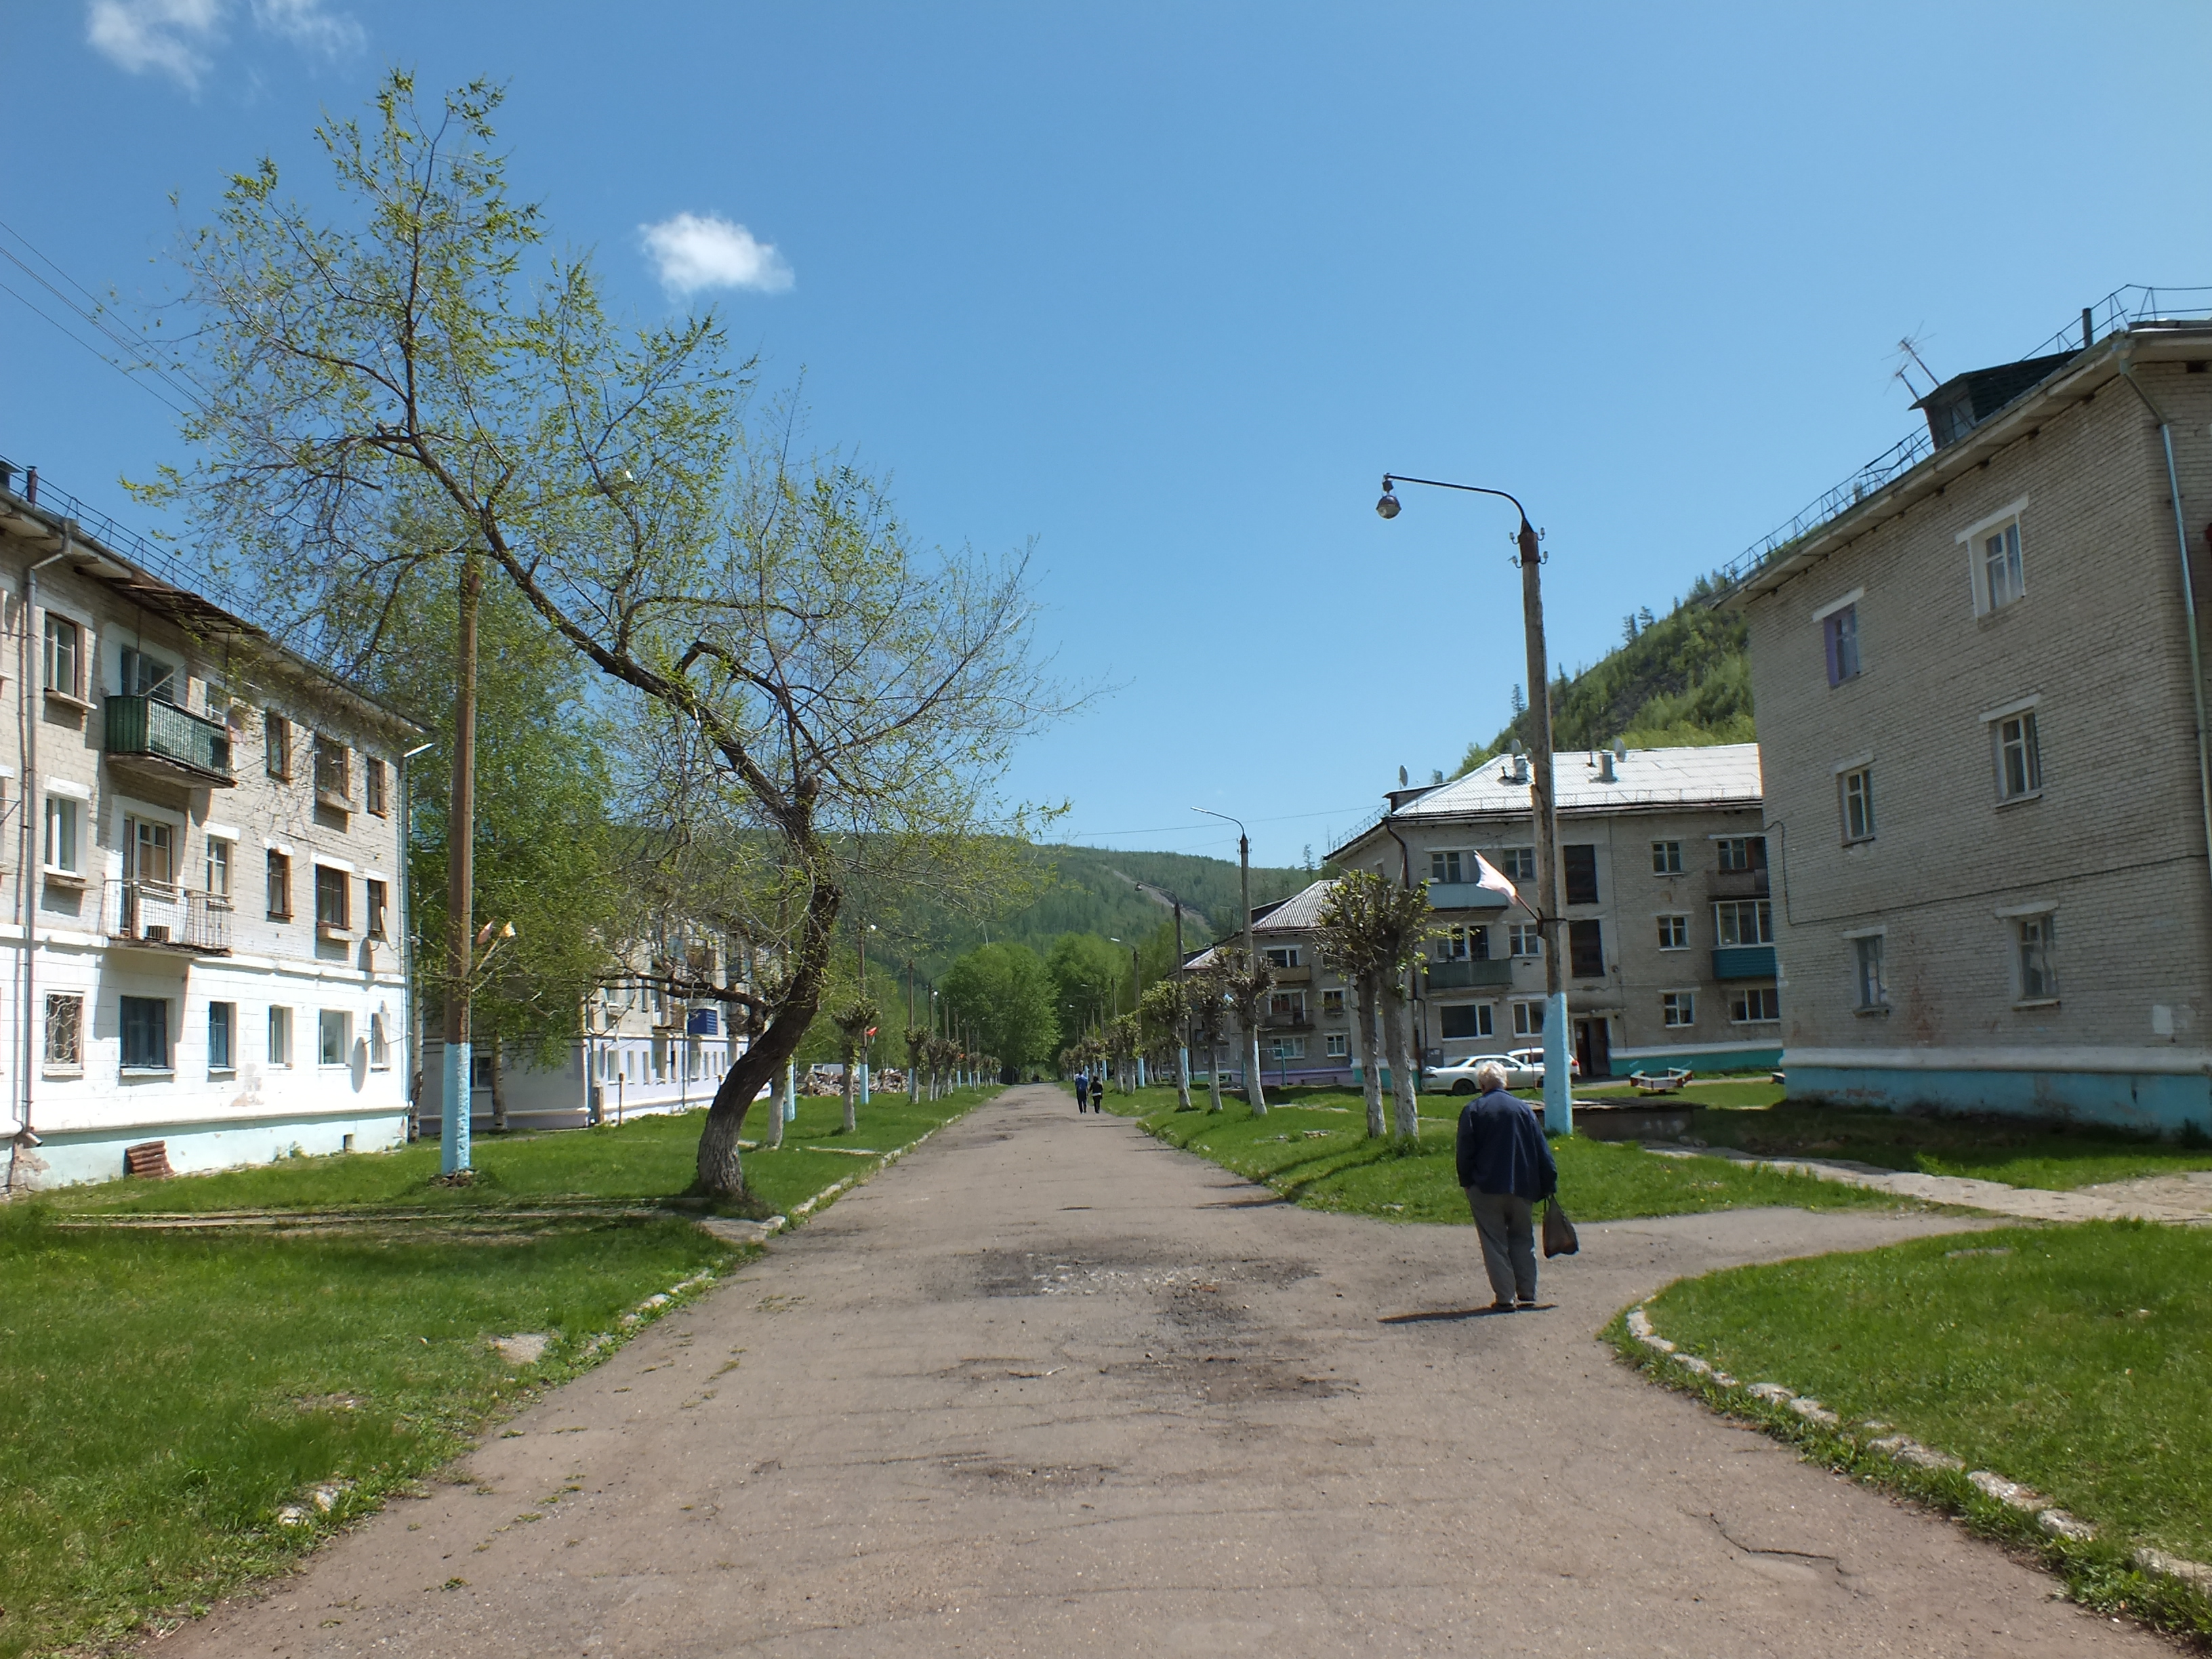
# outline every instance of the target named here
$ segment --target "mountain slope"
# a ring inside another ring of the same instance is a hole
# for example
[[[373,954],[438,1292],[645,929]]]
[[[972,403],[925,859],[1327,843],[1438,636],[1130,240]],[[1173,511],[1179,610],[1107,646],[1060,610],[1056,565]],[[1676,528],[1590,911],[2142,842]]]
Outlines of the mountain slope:
[[[1738,613],[1714,610],[1707,604],[1715,585],[1702,578],[1665,617],[1624,618],[1624,632],[1632,635],[1594,665],[1555,681],[1552,692],[1554,746],[1559,750],[1595,749],[1620,740],[1635,748],[1747,742],[1755,737],[1745,623]],[[1528,741],[1526,712],[1521,712],[1487,744],[1471,744],[1455,775],[1463,775],[1516,740]]]

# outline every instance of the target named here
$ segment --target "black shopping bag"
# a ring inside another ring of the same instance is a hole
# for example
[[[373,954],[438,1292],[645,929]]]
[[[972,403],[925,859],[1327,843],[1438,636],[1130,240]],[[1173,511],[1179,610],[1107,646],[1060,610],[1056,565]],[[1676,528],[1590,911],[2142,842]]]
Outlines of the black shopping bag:
[[[1543,1254],[1547,1257],[1578,1253],[1578,1240],[1573,1226],[1558,1200],[1554,1197],[1548,1200],[1542,1225]]]

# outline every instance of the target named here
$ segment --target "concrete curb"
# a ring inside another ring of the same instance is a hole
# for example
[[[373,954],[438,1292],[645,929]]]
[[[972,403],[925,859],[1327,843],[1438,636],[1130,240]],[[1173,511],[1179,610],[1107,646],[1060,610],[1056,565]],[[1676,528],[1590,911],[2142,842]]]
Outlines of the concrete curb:
[[[1887,1423],[1869,1419],[1847,1426],[1820,1401],[1771,1381],[1746,1384],[1656,1333],[1644,1304],[1629,1309],[1623,1320],[1629,1336],[1661,1361],[1668,1363],[1724,1396],[1732,1394],[1782,1409],[1832,1434],[1852,1448],[1876,1452],[1897,1464],[1924,1472],[1958,1473],[1981,1494],[2032,1520],[2040,1531],[2054,1539],[2087,1543],[2100,1537],[2096,1528],[2051,1503],[2033,1489],[1987,1469],[1966,1470],[1964,1460],[1895,1431]],[[2172,1556],[2146,1546],[2130,1550],[2130,1563],[2146,1574],[2168,1579],[2201,1593],[2212,1592],[2212,1565]]]

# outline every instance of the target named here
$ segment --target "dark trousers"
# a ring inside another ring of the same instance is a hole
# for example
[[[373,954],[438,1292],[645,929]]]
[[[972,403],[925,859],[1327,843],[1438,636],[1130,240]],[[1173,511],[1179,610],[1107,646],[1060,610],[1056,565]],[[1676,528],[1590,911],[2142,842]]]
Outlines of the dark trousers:
[[[1536,1300],[1537,1266],[1534,1248],[1532,1201],[1512,1195],[1483,1194],[1471,1188],[1465,1189],[1480,1237],[1486,1271],[1497,1303]]]

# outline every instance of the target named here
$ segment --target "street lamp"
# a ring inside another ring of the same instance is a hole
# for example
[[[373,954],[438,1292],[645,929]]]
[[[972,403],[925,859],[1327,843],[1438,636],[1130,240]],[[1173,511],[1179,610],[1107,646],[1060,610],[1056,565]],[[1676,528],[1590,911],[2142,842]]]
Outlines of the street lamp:
[[[1545,965],[1547,997],[1544,1026],[1546,1117],[1547,1127],[1559,1133],[1572,1133],[1572,1102],[1566,1030],[1568,1014],[1559,935],[1560,900],[1553,741],[1540,573],[1540,539],[1519,500],[1504,490],[1385,473],[1376,511],[1384,520],[1395,519],[1402,508],[1394,491],[1398,483],[1411,483],[1493,496],[1510,502],[1519,517],[1516,562],[1521,567],[1529,695],[1528,713],[1534,763],[1532,794],[1539,902],[1535,909]]]

